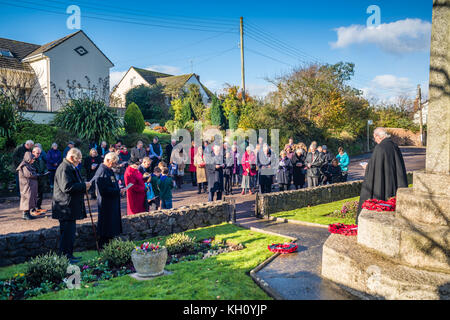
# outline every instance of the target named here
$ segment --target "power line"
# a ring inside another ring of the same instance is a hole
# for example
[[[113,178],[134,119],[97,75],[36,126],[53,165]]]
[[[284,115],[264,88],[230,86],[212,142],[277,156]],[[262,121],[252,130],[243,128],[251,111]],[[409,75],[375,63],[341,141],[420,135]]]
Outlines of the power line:
[[[205,26],[200,26],[197,28],[190,27],[169,25],[165,25],[149,23],[138,22],[134,21],[114,19],[99,17],[92,16],[84,14],[83,16],[84,18],[93,19],[111,22],[125,23],[130,24],[146,26],[166,28],[174,29],[191,30],[195,31],[212,32],[216,32],[220,31],[232,33],[229,31],[224,31],[224,29],[217,29],[219,28],[211,29],[207,29],[203,27]],[[1,1],[0,3],[9,6],[35,10],[49,13],[67,16],[65,12],[64,13],[60,12],[56,12],[51,10],[44,9],[41,4],[39,8],[8,3]],[[30,3],[25,1],[21,1],[21,3]],[[106,16],[108,15],[103,15]]]
[[[165,16],[159,16],[152,13],[145,11],[130,10],[129,8],[117,7],[109,5],[99,6],[88,2],[88,3],[81,1],[76,2],[82,4],[81,9],[88,8],[95,10],[100,10],[102,15],[106,11],[117,13],[124,16],[128,18],[127,13],[131,14],[133,19],[136,19],[136,16],[141,16],[146,18],[150,18],[158,20],[168,21],[177,21],[179,22],[184,20],[187,22],[181,22],[184,24],[192,24],[193,22],[198,23],[210,25],[232,26],[234,23],[234,21],[230,20],[226,22],[221,22],[214,19],[201,18],[189,17],[182,17],[176,16],[172,19],[169,14],[165,14]],[[65,1],[51,0],[46,1],[65,5],[70,5],[71,3],[66,3]]]
[[[246,51],[247,50],[256,54],[267,58],[280,63],[283,64],[288,65],[286,66],[295,67],[290,64],[277,59],[271,56],[263,54],[255,50],[249,49],[251,48],[246,47]]]
[[[197,63],[192,64],[195,66],[204,63],[220,56],[226,53],[237,49],[234,45],[233,47],[222,51],[211,57],[204,59]],[[188,66],[181,69],[182,70],[184,70],[191,67],[192,66]]]

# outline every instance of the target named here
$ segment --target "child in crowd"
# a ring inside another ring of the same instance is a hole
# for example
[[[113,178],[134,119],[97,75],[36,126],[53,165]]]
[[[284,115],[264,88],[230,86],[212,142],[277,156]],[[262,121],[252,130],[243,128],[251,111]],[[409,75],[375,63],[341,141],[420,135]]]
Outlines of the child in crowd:
[[[337,159],[333,159],[331,164],[328,169],[328,173],[330,178],[329,182],[333,183],[342,182],[342,172],[341,168]]]
[[[154,199],[149,202],[149,209],[152,210],[158,210],[160,205],[160,192],[159,187],[158,185],[161,174],[161,170],[159,167],[155,167],[154,172],[151,174],[150,181],[155,196]]]
[[[168,176],[169,172],[169,168],[165,168],[162,170],[162,174],[159,180],[158,185],[160,193],[161,207],[161,209],[171,209],[172,207],[172,194],[173,182],[172,178]]]

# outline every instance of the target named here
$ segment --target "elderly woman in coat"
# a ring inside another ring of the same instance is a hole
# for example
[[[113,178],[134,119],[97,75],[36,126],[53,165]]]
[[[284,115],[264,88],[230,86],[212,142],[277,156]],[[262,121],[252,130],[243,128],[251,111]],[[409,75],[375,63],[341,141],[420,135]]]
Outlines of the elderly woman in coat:
[[[30,213],[30,210],[35,210],[36,205],[37,201],[38,191],[38,174],[33,166],[35,159],[31,152],[26,152],[21,163],[18,166],[16,170],[18,172],[21,198],[20,196],[20,210],[23,211],[23,219],[30,220],[34,218]]]
[[[287,156],[287,152],[283,150],[283,151],[280,152],[280,159],[278,168],[277,173],[277,181],[279,185],[279,191],[289,190],[290,185],[292,177],[293,167],[291,161]]]
[[[99,212],[97,230],[99,238],[99,246],[102,248],[112,239],[122,233],[121,211],[120,200],[121,193],[125,193],[125,189],[120,189],[119,186],[118,181],[115,176],[113,169],[118,164],[119,158],[116,153],[110,153],[106,153],[103,163],[100,164],[93,179],[95,182],[96,191],[97,195],[98,211]]]
[[[203,149],[200,145],[200,147],[198,147],[194,157],[194,164],[196,168],[196,174],[198,189],[198,194],[201,194],[202,188],[205,193],[207,192],[207,182],[206,169],[206,165],[205,160],[203,154]]]

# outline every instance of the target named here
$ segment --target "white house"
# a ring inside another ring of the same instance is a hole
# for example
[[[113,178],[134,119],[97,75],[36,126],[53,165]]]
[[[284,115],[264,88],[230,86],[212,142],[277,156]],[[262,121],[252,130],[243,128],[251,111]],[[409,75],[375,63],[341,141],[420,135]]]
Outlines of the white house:
[[[200,78],[197,74],[193,73],[176,76],[139,68],[132,66],[129,69],[120,81],[114,88],[111,93],[111,98],[110,98],[112,106],[119,108],[125,108],[125,97],[127,92],[131,89],[140,85],[152,86],[158,83],[167,88],[169,87],[171,93],[177,93],[181,90],[187,90],[190,84],[196,84],[199,88],[201,94],[203,98],[203,102],[205,105],[209,105],[214,94],[200,82]],[[167,102],[173,97],[168,96]]]
[[[16,94],[22,99],[16,99],[24,103],[21,107],[32,111],[53,112],[58,111],[65,102],[73,95],[90,94],[97,92],[98,97],[104,99],[108,104],[109,94],[109,69],[114,65],[86,34],[81,30],[54,41],[43,45],[39,45],[7,39],[0,38],[0,72],[3,82],[0,78],[0,89],[8,92],[12,95]]]
[[[427,124],[428,108],[428,99],[426,102],[422,103],[422,121],[423,125]],[[420,124],[420,112],[419,110],[414,113],[414,118],[413,122],[416,124]]]

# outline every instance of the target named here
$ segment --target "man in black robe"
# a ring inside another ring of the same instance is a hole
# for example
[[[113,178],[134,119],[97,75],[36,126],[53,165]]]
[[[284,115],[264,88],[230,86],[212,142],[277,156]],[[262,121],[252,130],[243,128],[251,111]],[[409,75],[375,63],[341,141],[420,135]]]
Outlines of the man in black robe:
[[[112,239],[122,233],[121,211],[120,198],[121,192],[125,192],[125,189],[120,190],[118,182],[112,169],[117,165],[119,159],[116,153],[107,153],[103,162],[99,167],[93,179],[95,183],[97,193],[98,211],[98,218],[97,231],[99,238],[99,247],[102,248]]]
[[[374,139],[377,144],[369,162],[365,167],[365,175],[361,190],[358,211],[356,219],[356,223],[358,223],[358,218],[362,208],[362,204],[369,199],[374,199],[386,201],[390,198],[395,196],[398,188],[408,187],[407,176],[404,161],[400,150],[383,128],[378,128],[373,132]]]

